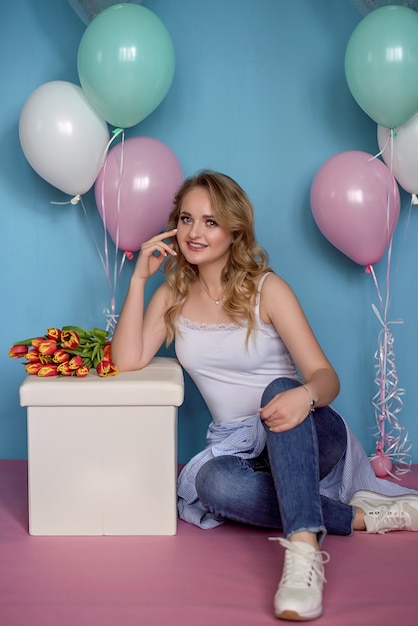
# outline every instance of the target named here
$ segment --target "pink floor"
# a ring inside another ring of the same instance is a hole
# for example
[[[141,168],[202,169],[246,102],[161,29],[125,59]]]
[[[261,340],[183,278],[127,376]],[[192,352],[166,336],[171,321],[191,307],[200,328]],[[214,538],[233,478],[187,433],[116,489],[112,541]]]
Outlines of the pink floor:
[[[23,461],[0,461],[0,626],[157,626],[168,624],[175,626],[258,626],[278,624],[272,613],[272,600],[281,570],[282,552],[278,544],[268,541],[271,532],[227,524],[213,530],[203,531],[179,521],[178,534],[172,537],[30,537],[28,532],[27,487],[27,464]],[[415,626],[418,622],[418,532],[394,532],[381,536],[358,533],[348,538],[328,536],[323,547],[332,555],[326,570],[327,582],[324,599],[324,614],[315,624],[326,626]],[[418,465],[402,479],[403,484],[418,489]]]

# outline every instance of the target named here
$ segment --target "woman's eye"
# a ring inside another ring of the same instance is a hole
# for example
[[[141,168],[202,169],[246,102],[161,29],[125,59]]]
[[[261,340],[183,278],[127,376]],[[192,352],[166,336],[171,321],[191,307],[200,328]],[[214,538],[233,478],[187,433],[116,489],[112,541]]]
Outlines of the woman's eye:
[[[191,221],[190,217],[185,215],[181,215],[180,218],[180,220],[184,223],[189,223]]]
[[[213,220],[208,220],[207,222],[208,226],[213,227],[217,226],[217,222]]]

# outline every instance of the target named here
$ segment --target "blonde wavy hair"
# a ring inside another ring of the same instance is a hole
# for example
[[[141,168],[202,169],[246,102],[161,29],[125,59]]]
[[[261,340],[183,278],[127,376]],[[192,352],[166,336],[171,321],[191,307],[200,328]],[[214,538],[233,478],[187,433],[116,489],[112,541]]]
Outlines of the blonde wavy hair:
[[[236,323],[243,325],[248,324],[247,340],[257,325],[254,312],[257,293],[258,280],[264,273],[272,271],[268,266],[268,254],[255,240],[253,206],[247,195],[237,182],[225,174],[208,170],[203,170],[185,180],[174,199],[173,207],[168,219],[167,230],[175,229],[178,223],[184,198],[189,192],[197,187],[205,188],[209,194],[215,220],[221,227],[230,231],[233,237],[229,258],[222,272],[222,280],[224,288],[224,309]],[[178,255],[168,257],[164,268],[166,279],[172,289],[173,299],[165,314],[165,322],[167,330],[167,346],[173,341],[177,318],[189,292],[190,285],[195,282],[198,276],[198,267],[187,262],[174,238],[174,248]]]

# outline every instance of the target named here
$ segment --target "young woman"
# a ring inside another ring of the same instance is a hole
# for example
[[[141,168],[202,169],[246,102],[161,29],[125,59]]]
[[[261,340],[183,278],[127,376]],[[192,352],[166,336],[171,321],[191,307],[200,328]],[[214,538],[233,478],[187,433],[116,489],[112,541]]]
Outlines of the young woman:
[[[211,528],[228,520],[283,530],[284,538],[277,539],[285,549],[284,571],[274,600],[276,617],[289,620],[309,620],[321,616],[324,564],[330,557],[319,548],[327,532],[349,536],[355,529],[381,533],[390,530],[418,530],[418,494],[390,482],[376,478],[365,453],[343,419],[329,405],[339,393],[339,378],[315,338],[297,298],[287,283],[268,267],[266,253],[255,241],[252,205],[242,188],[227,175],[206,170],[185,181],[176,196],[166,231],[143,244],[112,342],[112,356],[121,371],[145,368],[164,341],[175,341],[176,357],[195,382],[207,404],[213,420],[207,432],[207,447],[186,465],[178,479],[179,517],[202,528]],[[147,279],[165,263],[166,281],[156,290],[144,314],[144,290]]]

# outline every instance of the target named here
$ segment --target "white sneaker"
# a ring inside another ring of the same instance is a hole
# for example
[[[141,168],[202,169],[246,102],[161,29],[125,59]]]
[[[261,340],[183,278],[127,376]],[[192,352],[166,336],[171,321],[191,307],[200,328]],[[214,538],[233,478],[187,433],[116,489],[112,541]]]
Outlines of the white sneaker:
[[[365,512],[364,520],[366,527],[366,532],[382,534],[389,531],[401,530],[418,531],[418,495],[410,494],[395,496],[387,496],[364,490],[356,492],[350,502],[350,505],[361,509]]]
[[[322,615],[322,592],[325,579],[323,566],[331,559],[326,552],[317,551],[313,546],[301,541],[291,541],[281,538],[276,538],[286,550],[282,577],[274,599],[275,616],[280,619],[296,621],[304,621],[316,619]]]

